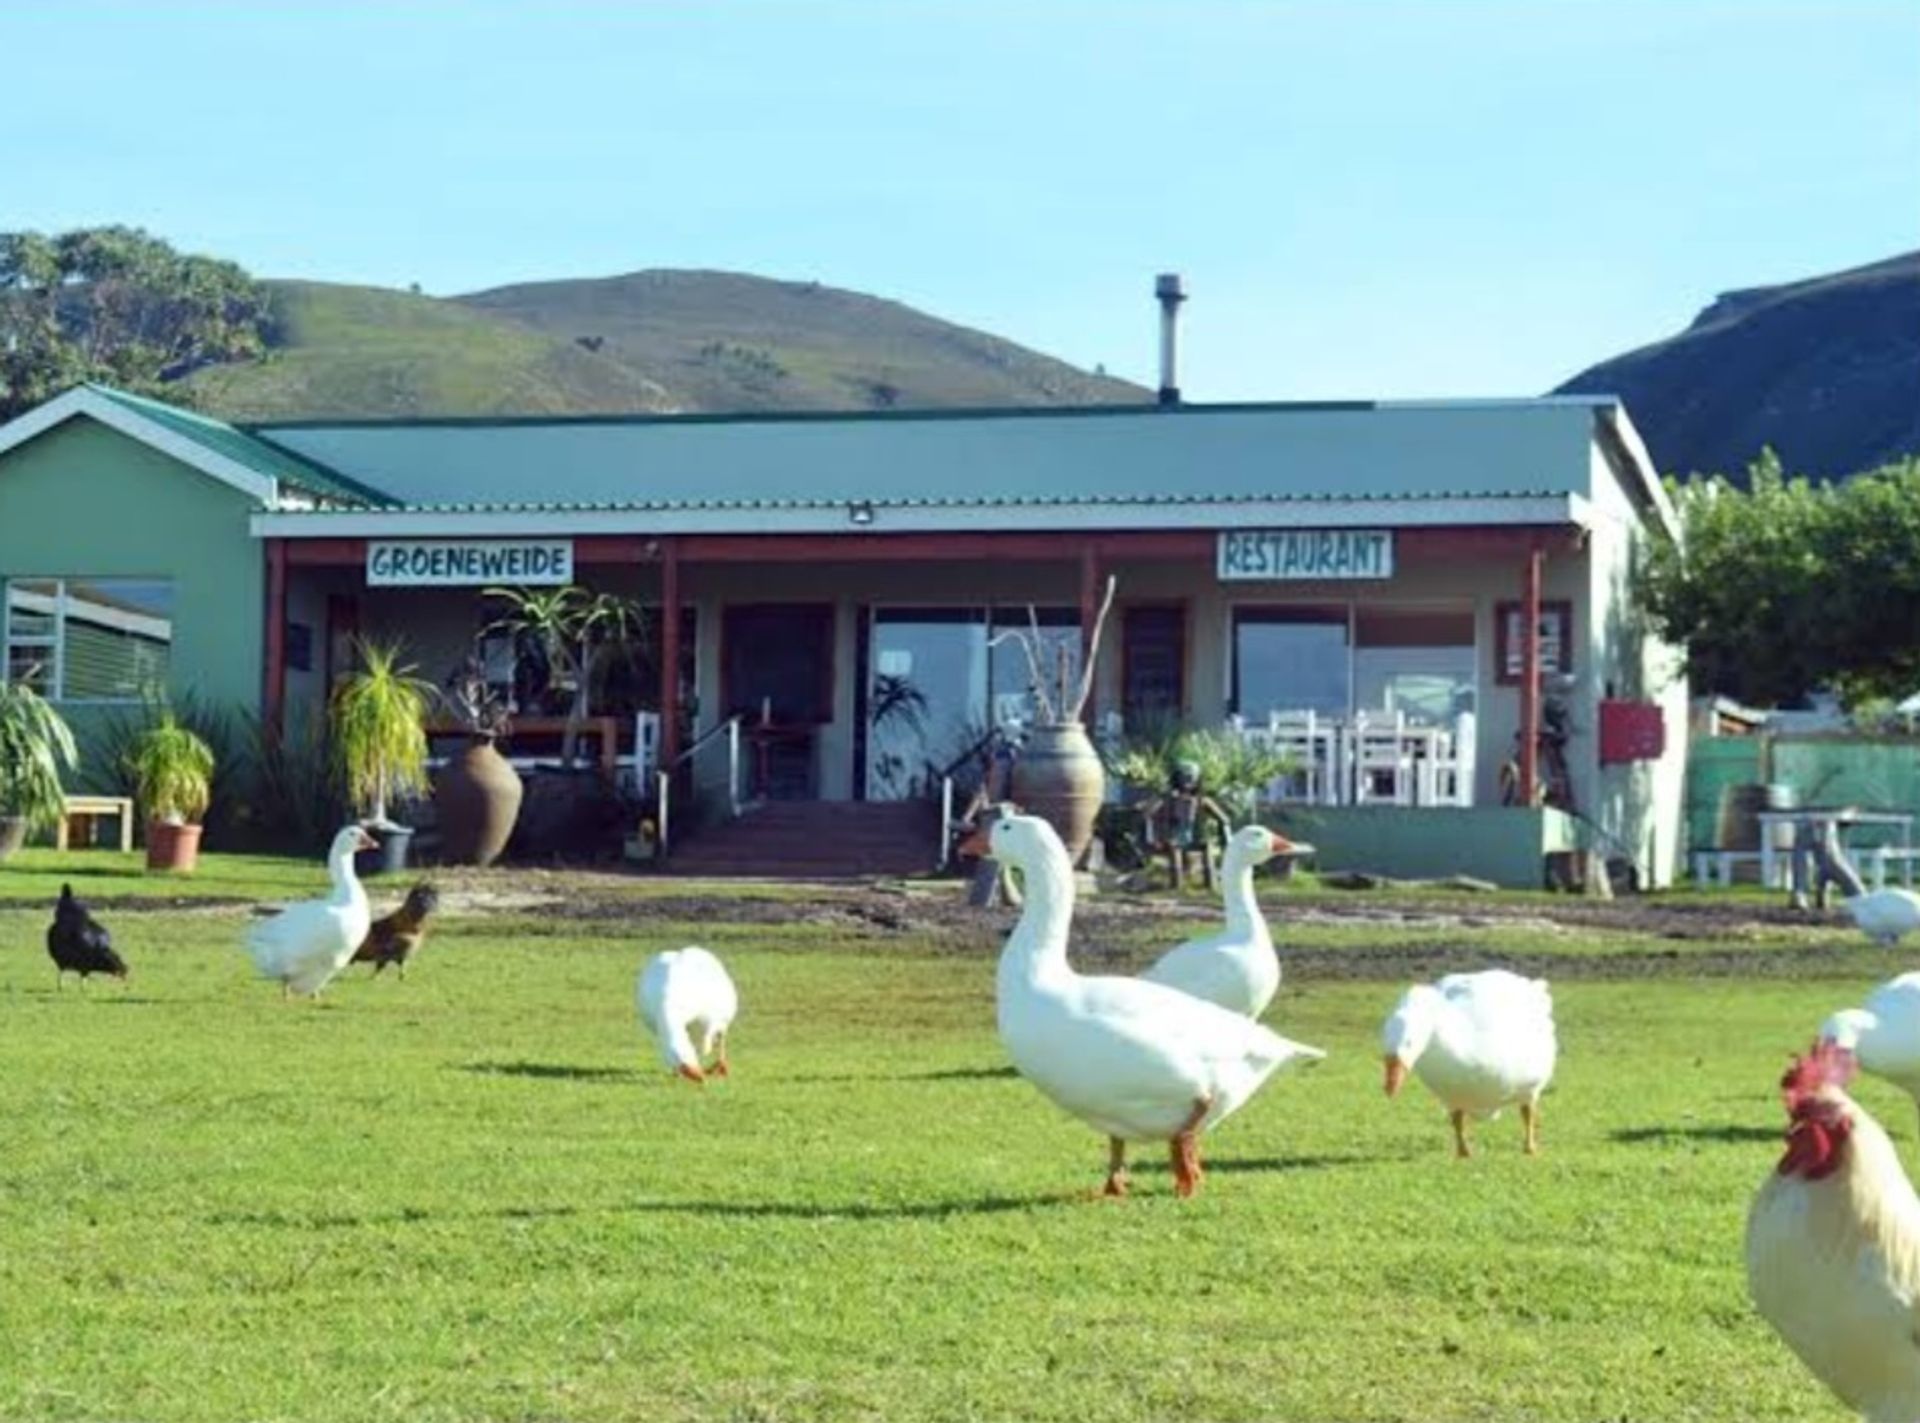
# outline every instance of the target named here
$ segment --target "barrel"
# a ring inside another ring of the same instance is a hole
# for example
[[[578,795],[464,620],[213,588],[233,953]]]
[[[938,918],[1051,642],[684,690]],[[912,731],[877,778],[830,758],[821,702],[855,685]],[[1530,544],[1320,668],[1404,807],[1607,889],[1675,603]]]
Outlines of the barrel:
[[[1761,847],[1759,813],[1795,809],[1798,805],[1798,797],[1793,785],[1782,783],[1729,784],[1721,791],[1716,840],[1717,849],[1757,852]],[[1784,851],[1793,848],[1793,828],[1791,822],[1779,822],[1773,827],[1773,848]]]

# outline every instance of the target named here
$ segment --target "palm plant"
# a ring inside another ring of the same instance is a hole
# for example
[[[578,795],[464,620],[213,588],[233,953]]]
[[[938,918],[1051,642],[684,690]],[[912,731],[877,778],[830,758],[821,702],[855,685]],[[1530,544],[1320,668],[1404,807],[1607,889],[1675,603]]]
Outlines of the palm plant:
[[[157,722],[134,740],[127,754],[127,768],[135,783],[137,800],[143,805],[149,820],[169,825],[196,824],[209,807],[215,761],[211,748],[198,734],[180,723],[171,709],[161,708]]]
[[[1236,825],[1252,820],[1262,789],[1297,768],[1289,755],[1225,729],[1170,726],[1129,740],[1111,757],[1109,769],[1124,785],[1151,796],[1165,796],[1173,785],[1176,768],[1186,762],[1198,771],[1198,783],[1226,809]]]
[[[510,633],[518,644],[532,643],[546,661],[552,686],[569,694],[569,704],[561,751],[563,764],[574,765],[583,726],[589,714],[594,680],[616,656],[628,655],[644,634],[644,612],[638,603],[611,593],[593,594],[575,584],[548,590],[497,587],[486,589],[486,596],[504,602],[506,610],[482,631]]]
[[[55,825],[64,813],[63,770],[73,770],[78,760],[73,734],[58,712],[35,693],[25,681],[0,681],[0,815],[25,820],[27,830]]]
[[[337,688],[331,708],[333,754],[337,771],[351,801],[368,812],[375,827],[394,828],[387,814],[391,798],[424,792],[428,787],[425,720],[435,689],[414,675],[414,667],[401,665],[399,646],[362,640],[358,645],[360,669]]]

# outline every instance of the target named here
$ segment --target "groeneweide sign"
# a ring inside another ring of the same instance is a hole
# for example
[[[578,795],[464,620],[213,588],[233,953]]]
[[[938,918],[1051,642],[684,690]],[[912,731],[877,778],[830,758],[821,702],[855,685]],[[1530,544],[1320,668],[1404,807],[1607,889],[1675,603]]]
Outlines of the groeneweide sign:
[[[1228,530],[1218,535],[1217,576],[1222,581],[1387,579],[1393,575],[1393,535],[1391,530],[1329,530],[1285,529],[1277,530]]]
[[[573,582],[573,542],[566,539],[536,540],[413,540],[368,542],[366,580],[369,586],[475,586],[493,584],[564,585]]]

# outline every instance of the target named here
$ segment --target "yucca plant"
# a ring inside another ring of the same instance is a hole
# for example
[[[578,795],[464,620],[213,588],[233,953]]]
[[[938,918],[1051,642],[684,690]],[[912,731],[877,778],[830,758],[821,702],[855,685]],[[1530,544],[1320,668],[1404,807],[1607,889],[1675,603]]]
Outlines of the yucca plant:
[[[156,722],[134,740],[127,755],[127,766],[135,785],[136,797],[149,820],[170,826],[197,824],[210,804],[215,758],[207,742],[179,721],[171,709],[161,708]]]
[[[392,799],[428,789],[426,716],[436,689],[416,676],[412,665],[402,665],[399,645],[362,641],[358,645],[361,669],[345,680],[335,692],[331,709],[332,751],[336,770],[352,804],[366,811],[375,827],[392,827],[387,810]]]
[[[0,816],[23,820],[28,830],[56,825],[64,812],[62,773],[76,767],[78,759],[73,735],[60,714],[22,681],[0,681]]]

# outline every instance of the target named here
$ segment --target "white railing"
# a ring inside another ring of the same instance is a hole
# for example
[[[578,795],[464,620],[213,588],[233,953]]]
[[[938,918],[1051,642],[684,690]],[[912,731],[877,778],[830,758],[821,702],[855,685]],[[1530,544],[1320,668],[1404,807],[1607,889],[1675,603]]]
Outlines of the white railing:
[[[731,820],[739,817],[743,809],[740,793],[741,749],[740,716],[734,715],[700,735],[667,766],[661,767],[654,775],[656,810],[655,818],[659,857],[664,860],[671,848],[672,787],[673,777],[681,766],[693,763],[699,753],[723,736],[727,750],[727,765],[725,791],[726,819]]]

